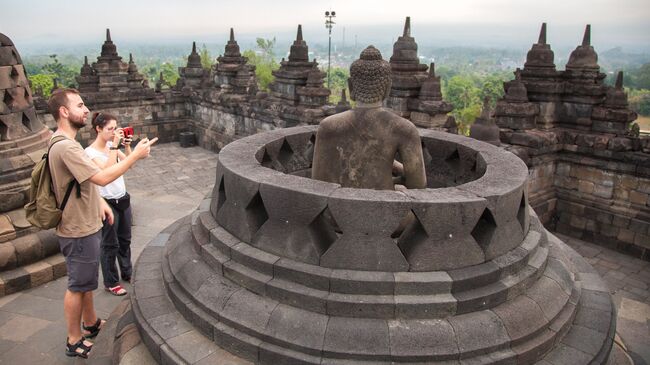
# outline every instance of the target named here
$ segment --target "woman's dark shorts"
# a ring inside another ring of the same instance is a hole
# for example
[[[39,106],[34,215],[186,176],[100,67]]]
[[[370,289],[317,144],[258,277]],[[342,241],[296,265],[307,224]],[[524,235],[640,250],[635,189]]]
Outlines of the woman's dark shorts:
[[[59,237],[59,242],[61,251],[66,261],[66,265],[68,273],[68,290],[75,292],[85,292],[92,291],[98,288],[98,273],[100,252],[101,234],[101,229],[98,232],[84,237],[76,238]]]

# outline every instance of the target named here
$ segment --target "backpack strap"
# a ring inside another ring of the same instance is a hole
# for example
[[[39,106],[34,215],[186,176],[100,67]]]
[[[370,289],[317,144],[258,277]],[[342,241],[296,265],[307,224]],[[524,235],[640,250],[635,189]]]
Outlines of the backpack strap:
[[[76,191],[77,198],[80,198],[81,196],[80,184],[74,178],[68,185],[64,198],[59,209],[63,211],[66,205],[71,193],[74,186],[77,185],[77,193]],[[57,135],[52,137],[50,145],[47,152],[44,157],[47,161],[49,168],[49,154],[50,150],[54,144],[63,140],[67,139],[65,136]]]

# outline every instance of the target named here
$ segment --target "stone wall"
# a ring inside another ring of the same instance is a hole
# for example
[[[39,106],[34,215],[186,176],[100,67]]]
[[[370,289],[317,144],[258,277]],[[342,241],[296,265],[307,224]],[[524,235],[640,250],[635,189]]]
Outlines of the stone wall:
[[[589,240],[605,246],[629,253],[636,257],[649,258],[650,240],[650,178],[622,172],[626,165],[621,164],[618,171],[600,168],[594,159],[583,159],[584,163],[580,163],[567,159],[558,162],[554,183],[558,199],[556,228],[558,232]]]

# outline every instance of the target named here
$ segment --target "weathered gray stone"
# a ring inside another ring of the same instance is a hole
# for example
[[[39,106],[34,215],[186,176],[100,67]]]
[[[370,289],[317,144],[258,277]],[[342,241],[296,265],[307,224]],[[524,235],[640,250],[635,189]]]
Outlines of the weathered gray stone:
[[[391,355],[405,360],[414,361],[430,361],[435,359],[436,361],[456,359],[458,356],[458,346],[452,326],[445,320],[434,319],[436,320],[415,321],[393,320],[389,321],[388,325],[390,337]]]
[[[499,317],[490,311],[478,311],[449,318],[449,321],[453,328],[458,342],[459,350],[461,359],[483,354],[506,348],[510,340],[507,331]]]
[[[323,346],[323,354],[328,357],[343,358],[350,357],[354,358],[360,355],[366,355],[375,360],[388,360],[390,355],[390,347],[389,328],[385,320],[375,319],[363,319],[361,318],[353,319],[341,317],[331,317],[327,325],[327,329]]]

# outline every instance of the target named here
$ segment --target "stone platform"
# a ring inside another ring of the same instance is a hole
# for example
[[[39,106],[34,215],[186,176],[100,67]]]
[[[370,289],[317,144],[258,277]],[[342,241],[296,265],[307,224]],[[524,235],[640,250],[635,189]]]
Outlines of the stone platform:
[[[127,186],[131,194],[135,218],[134,223],[133,254],[136,259],[149,242],[169,233],[160,231],[166,228],[171,230],[174,221],[191,213],[211,189],[215,179],[216,155],[197,147],[183,149],[176,143],[166,143],[153,148],[150,158],[139,162],[126,176]],[[62,341],[65,337],[65,324],[62,317],[63,297],[67,277],[46,284],[0,298],[0,360],[4,363],[13,363],[58,365],[76,363],[63,354]],[[650,318],[650,263],[587,242],[564,236],[557,235],[587,260],[605,280],[614,299],[617,315],[617,344],[625,347],[636,364],[650,363],[650,330],[647,323]],[[107,330],[99,335],[90,360],[78,363],[137,365],[152,365],[156,363],[143,343],[135,326],[130,295],[125,299],[108,294],[100,288],[95,293],[95,302],[100,316],[105,317],[112,312]],[[225,365],[251,363],[244,360],[236,361],[217,346],[210,345],[210,339],[195,335],[200,332],[179,316],[165,314],[148,321],[166,323],[172,327],[174,321],[183,328],[178,333],[178,339],[168,338],[168,342],[179,342],[186,338],[199,338],[196,346],[207,346],[199,363],[214,363],[217,358]],[[612,352],[611,364],[623,364],[618,359],[627,357],[618,345]],[[132,286],[125,284],[131,294]]]
[[[134,317],[144,341],[154,358],[161,363],[219,363],[221,357],[263,364],[441,363],[607,363],[616,327],[614,308],[606,284],[583,258],[545,230],[526,201],[526,167],[512,155],[486,144],[432,131],[422,132],[426,163],[447,166],[436,179],[441,187],[403,193],[389,191],[354,191],[299,177],[307,175],[315,127],[299,127],[250,137],[228,145],[220,154],[215,188],[194,213],[159,235],[144,251],[136,267],[132,304]],[[396,235],[395,228],[411,212],[416,218],[404,232]],[[436,260],[453,248],[452,241],[464,249]]]

